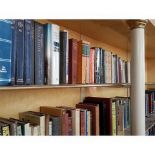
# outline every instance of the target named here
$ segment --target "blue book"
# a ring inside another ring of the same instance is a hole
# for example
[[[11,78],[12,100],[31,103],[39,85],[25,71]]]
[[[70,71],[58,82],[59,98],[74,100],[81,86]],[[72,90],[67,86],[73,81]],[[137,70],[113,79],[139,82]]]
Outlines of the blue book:
[[[25,20],[25,34],[24,32],[25,41],[24,62],[25,62],[24,67],[24,81],[26,85],[33,85],[34,83],[34,21],[32,20]]]
[[[44,28],[43,24],[41,24],[37,22],[35,22],[35,84],[38,85],[43,85],[44,83],[45,78],[43,77],[45,77],[44,74],[44,50],[45,52],[44,47]]]
[[[23,85],[24,83],[24,74],[23,76],[24,72],[24,20],[17,20],[17,24],[15,32],[16,36],[16,46],[15,44],[16,48],[16,84],[19,85]]]
[[[17,24],[16,20],[12,20],[12,26],[11,24],[12,34],[12,48],[11,53],[12,51],[11,58],[11,85],[15,85],[15,77],[16,73],[15,75],[16,71],[16,36],[15,32],[17,31],[15,31]]]
[[[10,20],[0,20],[0,85],[10,85],[11,83],[11,57],[12,41],[12,32],[11,27],[12,21]]]

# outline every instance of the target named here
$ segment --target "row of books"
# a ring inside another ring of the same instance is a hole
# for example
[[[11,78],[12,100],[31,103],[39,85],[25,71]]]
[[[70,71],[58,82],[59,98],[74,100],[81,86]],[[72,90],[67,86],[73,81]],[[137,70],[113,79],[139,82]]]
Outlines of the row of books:
[[[90,43],[85,41],[73,39],[69,39],[68,35],[68,31],[64,30],[62,31],[58,25],[52,24],[42,24],[37,22],[33,20],[0,20],[0,50],[1,48],[0,57],[0,85],[41,85],[46,84],[50,85],[55,84],[73,84],[98,83],[96,84],[105,83],[130,83],[130,63],[121,59],[121,58],[111,52],[107,51],[102,48],[92,47]]]
[[[118,97],[112,98],[86,97],[83,102],[76,104],[76,107],[67,107],[63,106],[59,107],[40,107],[40,112],[28,111],[19,113],[19,119],[10,118],[8,119],[4,118],[0,118],[0,135],[34,135],[38,136],[41,135],[45,135],[50,136],[55,135],[59,136],[60,135],[80,135],[84,136],[97,135],[130,135],[130,103],[129,98]]]
[[[148,115],[154,112],[155,112],[155,90],[151,90],[153,89],[149,90],[146,90],[145,93],[145,114]]]

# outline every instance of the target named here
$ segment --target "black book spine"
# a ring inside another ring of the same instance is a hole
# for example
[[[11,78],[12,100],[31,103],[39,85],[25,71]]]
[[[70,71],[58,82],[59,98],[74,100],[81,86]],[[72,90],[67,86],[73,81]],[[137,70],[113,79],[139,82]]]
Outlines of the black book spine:
[[[43,77],[45,77],[44,72],[44,55],[45,57],[44,52],[44,28],[42,24],[35,22],[35,84],[38,85],[43,85],[44,83],[45,78]]]
[[[19,85],[23,85],[24,83],[24,20],[17,20],[16,35],[17,39],[16,37],[16,50],[17,54],[16,63],[16,84]]]
[[[66,84],[67,83],[66,78],[66,62],[67,64],[66,60],[66,56],[67,50],[66,52],[67,47],[66,49],[67,45],[67,32],[60,31],[60,83],[62,84]]]

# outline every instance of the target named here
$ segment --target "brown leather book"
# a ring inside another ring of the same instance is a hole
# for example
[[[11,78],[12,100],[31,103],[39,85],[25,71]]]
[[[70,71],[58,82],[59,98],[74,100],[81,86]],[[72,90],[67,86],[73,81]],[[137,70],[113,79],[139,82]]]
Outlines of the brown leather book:
[[[78,42],[78,62],[77,75],[77,83],[80,84],[82,83],[82,40]]]
[[[65,128],[66,128],[65,125],[64,121],[66,118],[66,111],[63,109],[55,107],[47,106],[43,106],[41,107],[40,108],[40,112],[51,115],[51,116],[60,117],[61,119],[61,124],[60,122],[61,126],[61,135],[66,135]]]
[[[86,97],[84,100],[84,104],[95,104],[99,105],[99,113],[100,129],[100,135],[112,135],[112,98],[108,98],[94,97]]]
[[[85,136],[86,134],[86,110],[82,109],[80,109],[80,134],[81,136]]]
[[[92,119],[92,130],[91,135],[99,135],[99,105],[91,104],[87,103],[89,104],[80,103],[78,104],[76,104],[76,108],[86,109],[90,111],[91,111]]]
[[[69,39],[69,84],[76,84],[77,82],[77,62],[78,48],[78,41],[75,39]]]

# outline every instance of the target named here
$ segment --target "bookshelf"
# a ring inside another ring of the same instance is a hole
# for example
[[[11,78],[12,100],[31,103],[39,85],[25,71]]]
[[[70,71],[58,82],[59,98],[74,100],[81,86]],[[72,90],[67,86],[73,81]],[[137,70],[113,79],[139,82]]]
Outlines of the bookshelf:
[[[1,97],[0,106],[0,113],[1,117],[13,117],[18,118],[18,113],[21,112],[30,110],[39,111],[39,106],[75,106],[75,104],[79,102],[86,96],[112,97],[117,96],[123,96],[125,97],[130,95],[130,90],[131,84],[77,84],[75,85],[70,84],[66,85],[47,85],[39,86],[41,85],[23,86],[16,86],[0,87],[0,99]],[[126,20],[35,20],[43,24],[48,23],[54,23],[59,25],[61,30],[68,30],[69,34],[69,38],[74,38],[78,40],[85,40],[90,42],[91,46],[102,47],[118,55],[125,60],[130,60],[131,55],[130,51],[131,44],[129,40],[129,35],[130,31],[127,25]],[[155,46],[152,40],[155,32],[154,28],[149,21],[146,27],[146,41],[147,39],[146,48],[146,79],[145,87],[155,87],[154,78],[152,74],[155,55],[152,51],[155,49]]]

